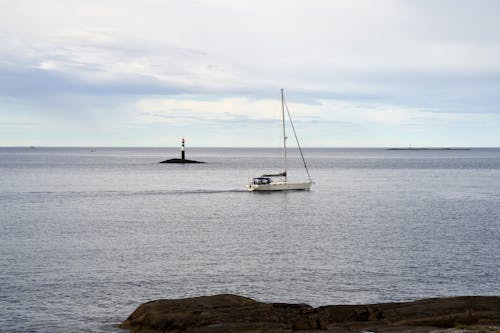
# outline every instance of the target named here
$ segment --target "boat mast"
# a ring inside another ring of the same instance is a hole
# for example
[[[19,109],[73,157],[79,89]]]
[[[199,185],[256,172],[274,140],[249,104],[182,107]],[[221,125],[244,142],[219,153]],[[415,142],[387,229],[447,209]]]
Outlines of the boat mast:
[[[283,137],[284,157],[284,171],[285,183],[287,180],[287,158],[286,139],[287,141],[285,126],[285,117],[284,98],[284,90],[282,87],[281,92],[282,112],[282,119],[283,133]]]

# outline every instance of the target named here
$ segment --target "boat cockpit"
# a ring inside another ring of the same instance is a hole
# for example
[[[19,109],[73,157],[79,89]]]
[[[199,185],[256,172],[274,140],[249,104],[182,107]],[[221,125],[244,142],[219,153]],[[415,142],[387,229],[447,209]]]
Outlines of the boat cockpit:
[[[272,182],[271,178],[265,177],[256,177],[258,178],[253,178],[253,184],[256,185],[263,185],[270,184]]]

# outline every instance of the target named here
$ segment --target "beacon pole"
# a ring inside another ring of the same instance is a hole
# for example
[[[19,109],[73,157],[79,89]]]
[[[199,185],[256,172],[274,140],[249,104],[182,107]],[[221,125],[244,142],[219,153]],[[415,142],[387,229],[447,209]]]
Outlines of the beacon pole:
[[[181,159],[184,160],[185,160],[185,140],[186,139],[182,138],[181,145]]]

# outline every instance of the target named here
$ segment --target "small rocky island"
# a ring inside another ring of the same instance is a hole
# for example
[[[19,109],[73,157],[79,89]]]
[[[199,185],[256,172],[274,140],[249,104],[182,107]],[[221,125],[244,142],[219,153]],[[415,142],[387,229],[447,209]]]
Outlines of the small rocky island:
[[[204,162],[198,161],[186,159],[172,158],[174,159],[170,159],[159,162],[160,163],[178,163],[182,164],[191,163],[206,163]]]
[[[204,163],[204,162],[186,159],[185,156],[185,140],[186,139],[182,138],[181,145],[181,158],[176,158],[165,160],[158,163],[177,163],[181,164],[194,163]]]
[[[254,333],[327,332],[344,333],[359,332],[393,333],[468,332],[500,332],[500,296],[469,296],[425,299],[411,302],[371,304],[367,305],[331,305],[314,308],[306,304],[266,303],[235,295],[216,295],[181,299],[165,299],[148,302],[139,306],[119,327],[134,333],[194,332],[199,333]]]
[[[410,147],[412,146],[408,147],[390,148],[386,149],[388,150],[411,150],[415,151],[428,150],[470,150],[470,148],[463,148],[455,147],[457,148],[443,147]]]

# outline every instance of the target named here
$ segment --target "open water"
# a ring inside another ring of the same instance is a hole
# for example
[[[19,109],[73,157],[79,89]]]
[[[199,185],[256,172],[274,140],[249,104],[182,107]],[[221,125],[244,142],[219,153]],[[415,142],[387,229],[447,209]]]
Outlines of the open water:
[[[141,303],[152,299],[230,293],[248,296],[262,301],[299,302],[314,305],[412,300],[424,297],[459,295],[500,295],[500,149],[478,149],[455,151],[391,151],[383,149],[305,149],[315,184],[310,192],[252,193],[244,191],[248,179],[266,172],[281,171],[280,151],[276,149],[189,149],[186,157],[209,162],[195,165],[158,164],[161,160],[178,156],[178,149],[122,148],[0,148],[0,330],[8,332],[123,332],[115,327]],[[290,176],[296,179],[305,177],[299,160],[292,156]]]

